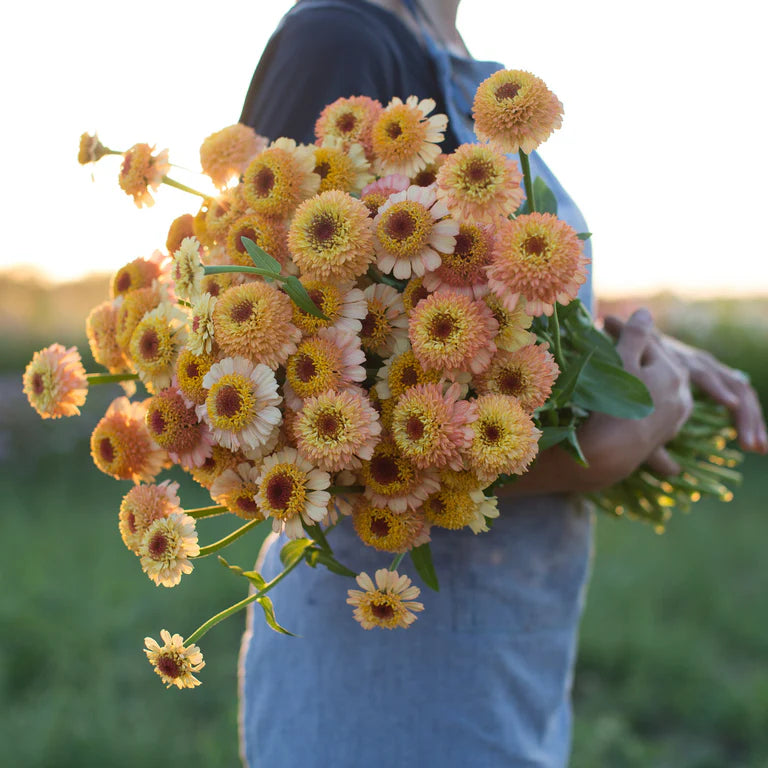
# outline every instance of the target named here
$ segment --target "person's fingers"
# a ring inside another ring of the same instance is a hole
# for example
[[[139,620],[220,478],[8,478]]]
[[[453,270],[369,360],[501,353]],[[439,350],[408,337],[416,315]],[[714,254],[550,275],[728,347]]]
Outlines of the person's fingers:
[[[654,327],[650,313],[645,309],[640,309],[635,312],[624,325],[621,331],[616,347],[625,364],[632,366],[639,367],[647,346],[652,337]]]
[[[661,474],[671,476],[680,474],[681,468],[670,456],[664,447],[659,447],[647,458],[645,463],[653,470]]]
[[[606,333],[615,339],[619,337],[624,326],[624,322],[615,316],[609,315],[603,319],[603,327]]]
[[[759,401],[754,390],[745,382],[741,382],[736,389],[737,405],[731,409],[734,418],[734,422],[738,435],[740,445],[743,450],[764,453],[768,452],[768,438],[764,419]]]
[[[733,382],[729,381],[717,371],[710,368],[704,368],[702,367],[691,370],[691,382],[699,388],[706,395],[717,402],[731,409],[735,409],[739,404],[739,399],[737,395],[733,390]]]

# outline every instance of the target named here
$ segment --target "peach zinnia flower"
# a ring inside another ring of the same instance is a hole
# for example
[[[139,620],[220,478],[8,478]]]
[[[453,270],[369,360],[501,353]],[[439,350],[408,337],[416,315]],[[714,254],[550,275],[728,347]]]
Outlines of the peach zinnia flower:
[[[325,107],[321,113],[315,125],[315,134],[320,144],[327,137],[339,137],[345,144],[358,143],[362,145],[368,158],[372,160],[372,134],[373,126],[383,108],[380,102],[365,96],[355,96],[346,98],[340,98]]]
[[[176,383],[188,406],[204,404],[208,392],[203,385],[203,380],[208,371],[216,360],[211,354],[196,354],[188,349],[182,349],[178,357],[175,369]]]
[[[247,520],[264,518],[256,502],[255,497],[259,490],[258,479],[262,468],[249,462],[240,462],[235,469],[227,469],[216,477],[210,487],[211,498],[218,503],[227,507],[229,511]]]
[[[166,480],[159,484],[136,485],[125,495],[120,505],[119,518],[119,528],[121,536],[127,548],[137,554],[146,531],[155,520],[168,516],[173,513],[183,513],[178,495],[179,483]]]
[[[289,355],[295,352],[301,333],[291,322],[292,314],[292,303],[286,294],[269,284],[261,282],[252,282],[230,287],[219,297],[213,312],[215,339],[224,354],[228,356],[241,356],[266,365],[273,369],[285,363]]]
[[[153,441],[145,422],[146,407],[144,403],[132,403],[125,397],[119,397],[112,402],[105,415],[96,426],[91,436],[90,442],[91,454],[95,464],[102,472],[118,479],[130,479],[135,483],[151,481],[161,471],[167,460],[167,453]]]
[[[538,442],[541,432],[535,427],[530,415],[525,412],[515,398],[499,394],[486,394],[479,397],[474,403],[477,410],[477,418],[471,425],[475,434],[471,444],[464,454],[471,468],[479,479],[493,481],[500,474],[523,474],[538,452]]]
[[[117,313],[115,331],[115,337],[118,344],[123,351],[128,353],[130,343],[135,329],[145,314],[157,308],[167,296],[167,292],[155,282],[152,286],[140,288],[133,290],[117,299]]]
[[[139,208],[154,206],[154,200],[150,192],[157,189],[170,168],[167,149],[153,155],[155,148],[140,142],[124,153],[118,180],[121,188],[129,195],[133,197],[135,205]]]
[[[198,418],[206,420],[217,443],[232,450],[258,447],[271,437],[274,427],[280,423],[282,417],[278,406],[282,400],[278,392],[274,374],[266,365],[253,363],[242,357],[228,357],[211,366],[203,381],[204,386],[209,390],[205,403],[196,407]]]
[[[32,406],[42,418],[56,418],[80,414],[79,406],[85,404],[88,388],[88,383],[80,355],[76,347],[65,348],[61,344],[55,343],[45,349],[35,352],[23,375],[23,390]]]
[[[147,401],[145,420],[151,436],[155,443],[165,449],[173,462],[187,466],[200,466],[211,454],[213,442],[210,431],[204,422],[199,422],[193,406],[188,406],[176,387],[172,386],[161,391]]]
[[[377,283],[366,288],[363,292],[367,303],[367,310],[362,322],[360,334],[361,347],[367,352],[384,356],[391,354],[398,342],[407,338],[408,319],[399,292],[391,286]]]
[[[429,528],[421,512],[409,509],[398,513],[387,507],[375,505],[364,499],[359,499],[354,508],[352,517],[353,525],[358,536],[365,544],[378,550],[393,553],[406,552],[429,541]]]
[[[360,459],[370,459],[381,431],[378,414],[364,395],[354,391],[335,392],[331,391],[306,400],[302,409],[298,414],[294,427],[299,453],[320,468],[332,472],[337,472],[346,468],[356,469],[360,467]]]
[[[374,179],[364,149],[360,143],[346,144],[342,139],[335,137],[326,137],[320,146],[315,149],[315,165],[314,172],[320,176],[321,180],[319,189],[320,193],[331,190],[337,190],[359,194],[363,187]]]
[[[293,212],[299,203],[317,193],[320,183],[320,177],[314,172],[315,162],[313,146],[299,145],[292,139],[280,138],[259,154],[251,161],[244,175],[243,188],[245,200],[255,213],[271,216],[285,216]]]
[[[372,145],[380,175],[400,173],[410,177],[435,160],[440,154],[440,144],[443,140],[448,120],[447,115],[439,114],[427,117],[435,108],[436,102],[432,99],[419,100],[417,96],[409,96],[404,104],[399,97],[393,97],[374,124],[372,135]]]
[[[194,217],[190,214],[183,214],[173,220],[170,226],[166,239],[166,250],[170,253],[174,253],[181,245],[182,241],[186,238],[195,236],[194,223]]]
[[[530,154],[562,124],[562,104],[541,79],[527,72],[518,70],[499,70],[481,83],[477,90],[473,105],[473,117],[475,121],[475,132],[480,141],[488,141],[502,153],[513,153],[519,150]]]
[[[234,220],[228,230],[226,237],[226,252],[232,264],[244,266],[253,266],[253,262],[242,241],[243,236],[248,238],[279,262],[283,266],[289,261],[289,252],[286,244],[287,228],[283,221],[256,214],[244,214]]]
[[[430,186],[436,182],[438,173],[443,164],[449,156],[441,153],[434,161],[423,168],[413,175],[410,183],[417,186],[424,187]]]
[[[435,384],[442,378],[440,372],[423,368],[416,357],[407,341],[398,344],[393,355],[385,360],[383,366],[377,373],[378,381],[374,389],[382,399],[398,398],[411,387],[421,384]]]
[[[414,353],[424,367],[441,371],[452,377],[461,372],[470,371],[476,375],[487,368],[496,349],[492,340],[499,326],[484,302],[475,300],[454,291],[445,290],[431,295],[420,303],[411,313],[409,324],[409,335]]]
[[[86,332],[92,356],[97,363],[104,366],[112,373],[118,373],[129,369],[129,362],[123,351],[118,344],[116,339],[118,310],[115,301],[105,301],[92,309],[86,320]]]
[[[326,490],[330,484],[330,474],[316,468],[308,461],[298,454],[296,449],[288,447],[264,459],[259,478],[259,494],[255,497],[263,515],[273,517],[273,531],[277,533],[284,531],[289,538],[295,539],[303,535],[302,521],[308,525],[314,525],[326,517],[330,493]]]
[[[390,174],[379,179],[363,187],[360,198],[369,210],[369,217],[373,218],[377,214],[380,207],[386,202],[390,195],[406,190],[411,184],[409,178],[401,174]]]
[[[486,267],[490,263],[493,245],[493,236],[490,228],[464,222],[460,225],[456,240],[456,245],[452,253],[443,254],[440,266],[434,271],[424,274],[423,285],[428,292],[449,289],[477,299],[489,292]]]
[[[496,496],[486,497],[481,490],[465,491],[459,491],[452,489],[444,489],[428,498],[422,507],[426,520],[432,525],[450,530],[458,530],[467,526],[475,533],[485,532],[489,529],[485,518],[493,519],[499,516]]]
[[[479,223],[492,223],[499,217],[506,217],[515,212],[523,200],[523,194],[520,184],[522,176],[516,163],[490,147],[473,144],[464,144],[448,157],[440,169],[437,179],[437,197],[445,203],[452,215],[461,220],[469,220]]]
[[[288,236],[288,246],[296,264],[304,274],[316,279],[339,281],[353,280],[364,274],[373,258],[371,224],[366,206],[346,193],[335,189],[320,194],[304,203],[298,208],[291,224]]]
[[[130,356],[139,376],[149,390],[155,392],[168,386],[171,382],[177,357],[181,348],[186,340],[186,332],[184,328],[187,318],[183,311],[169,304],[163,303],[157,308],[147,313],[137,325],[132,335],[129,347]]]
[[[547,349],[547,344],[541,345],[529,345],[512,352],[501,350],[495,355],[489,368],[475,380],[475,387],[478,393],[483,394],[491,392],[515,397],[526,412],[531,413],[546,402],[551,393],[552,386],[560,371],[552,355]]]
[[[141,288],[151,287],[154,281],[163,281],[168,278],[170,267],[170,262],[167,256],[159,251],[154,251],[150,258],[139,257],[126,264],[116,271],[112,278],[110,285],[110,297],[115,298]]]
[[[488,293],[482,298],[499,324],[499,329],[494,341],[497,347],[509,351],[513,351],[519,348],[536,342],[536,336],[527,330],[531,327],[533,319],[526,311],[526,303],[524,297],[520,297],[513,310],[509,310],[501,299],[495,293]]]
[[[208,490],[217,477],[229,469],[234,469],[247,459],[241,451],[232,451],[220,445],[215,444],[212,448],[212,454],[198,467],[184,467],[191,475],[195,481]]]
[[[436,471],[432,469],[418,470],[410,459],[404,456],[393,440],[381,440],[376,446],[370,460],[364,462],[360,472],[361,479],[365,486],[365,495],[375,506],[385,506],[398,513],[417,508],[429,494],[438,490],[439,484]]]
[[[468,402],[460,399],[460,384],[452,384],[444,394],[441,384],[421,384],[410,388],[401,395],[394,408],[391,429],[395,442],[404,456],[418,468],[449,466],[457,470],[463,468],[460,451],[471,443],[473,431],[468,425],[475,418]]]
[[[293,322],[305,336],[315,335],[320,329],[334,327],[357,334],[361,329],[361,320],[366,316],[367,304],[363,292],[359,289],[333,281],[308,280],[304,278],[302,282],[310,298],[325,316],[326,320],[309,314],[294,304],[293,309]]]
[[[347,603],[355,607],[354,618],[367,630],[377,627],[392,629],[399,627],[406,628],[417,619],[415,613],[423,610],[423,603],[413,601],[420,593],[420,588],[411,585],[411,581],[408,577],[386,569],[378,569],[375,574],[376,585],[364,571],[355,578],[362,590],[348,590]]]
[[[521,294],[526,300],[526,311],[533,315],[552,314],[556,302],[566,305],[577,295],[580,285],[586,281],[586,265],[590,262],[583,254],[583,246],[576,233],[568,224],[550,214],[534,213],[520,216],[513,221],[503,221],[497,232],[496,241],[491,263],[488,269],[489,286],[510,311],[514,309]]]
[[[373,221],[374,233],[374,245],[377,255],[377,265],[385,274],[392,273],[397,279],[407,279],[413,274],[421,276],[425,271],[438,269],[441,261],[440,254],[453,252],[456,242],[455,237],[459,231],[459,223],[448,217],[448,210],[445,205],[437,200],[435,189],[411,186],[407,190],[391,195],[381,207]]]
[[[208,175],[218,188],[223,188],[235,177],[239,177],[245,170],[252,159],[267,146],[269,140],[259,135],[249,126],[238,123],[224,128],[208,136],[203,142],[200,148],[200,161],[203,172]]]
[[[424,284],[424,279],[421,277],[412,277],[406,285],[401,296],[403,304],[407,313],[410,314],[414,307],[418,305],[420,301],[426,298],[430,295],[431,291],[427,290]]]
[[[181,636],[177,634],[171,635],[167,630],[163,629],[160,636],[165,645],[161,646],[152,638],[146,636],[145,641],[146,648],[145,653],[156,672],[169,689],[173,685],[180,689],[191,688],[200,685],[200,681],[192,674],[200,671],[205,665],[202,654],[196,645],[185,647]]]
[[[85,165],[96,162],[104,156],[108,154],[116,154],[111,150],[103,145],[96,134],[91,135],[87,133],[83,133],[80,138],[78,154],[78,161],[81,165]]]

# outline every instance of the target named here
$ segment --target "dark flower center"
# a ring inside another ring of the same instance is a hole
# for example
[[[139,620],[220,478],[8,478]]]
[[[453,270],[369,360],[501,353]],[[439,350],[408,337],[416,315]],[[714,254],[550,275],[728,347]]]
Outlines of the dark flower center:
[[[477,186],[482,185],[486,186],[492,182],[492,164],[487,161],[477,158],[475,158],[468,163],[465,169],[465,174],[467,179],[472,185]]]
[[[396,461],[392,457],[386,456],[374,456],[371,460],[370,467],[371,477],[380,485],[385,486],[396,482],[399,478],[399,468]]]
[[[411,236],[415,232],[416,224],[410,212],[406,210],[398,210],[391,214],[386,220],[385,231],[388,236],[395,240],[404,240]]]
[[[166,553],[169,547],[168,541],[165,534],[162,532],[157,532],[151,538],[147,546],[150,556],[154,559],[159,559]]]
[[[526,239],[522,245],[527,255],[540,256],[546,251],[547,243],[544,237],[538,236],[533,236]]]
[[[499,87],[495,92],[496,99],[514,99],[521,87],[519,84],[512,82],[508,82]]]
[[[295,367],[296,377],[303,383],[309,383],[315,376],[317,371],[316,366],[311,356],[303,353],[301,353],[296,360]]]
[[[454,320],[450,315],[440,314],[433,319],[430,330],[431,336],[435,339],[442,341],[446,340],[450,337],[454,330],[455,326]]]
[[[154,360],[158,357],[160,344],[159,337],[155,329],[147,329],[142,335],[139,344],[139,350],[142,357],[146,360]]]
[[[116,287],[117,291],[121,293],[126,291],[130,288],[132,280],[130,274],[126,271],[122,271],[119,275],[116,281]]]
[[[371,611],[376,618],[380,620],[384,620],[391,619],[394,615],[394,611],[392,607],[389,603],[377,604],[379,603],[371,603]]]
[[[199,369],[198,364],[194,362],[189,362],[186,367],[186,374],[188,378],[193,379],[197,378],[199,374]]]
[[[238,253],[248,253],[242,241],[243,236],[257,243],[258,239],[257,234],[253,227],[245,227],[237,232],[235,239],[235,245]]]
[[[171,678],[176,678],[182,675],[183,669],[174,656],[164,654],[158,657],[156,664],[158,668],[164,676]]]
[[[163,434],[166,426],[166,422],[162,414],[159,410],[155,409],[149,413],[148,424],[153,433],[157,435]]]
[[[109,464],[112,463],[115,457],[115,452],[111,440],[107,437],[103,437],[99,443],[99,451],[100,455],[105,462]]]
[[[499,390],[502,394],[515,396],[523,389],[523,379],[518,370],[510,369],[506,369],[498,379],[498,384]]]
[[[288,505],[291,499],[294,488],[293,480],[289,477],[284,475],[275,475],[267,482],[266,494],[268,502],[273,509],[285,509]]]
[[[126,516],[126,522],[127,526],[131,533],[135,534],[137,531],[136,521],[135,516],[133,512],[129,512]]]
[[[243,323],[249,320],[254,314],[254,308],[252,302],[245,300],[234,306],[229,316],[235,323]]]
[[[333,217],[328,215],[320,215],[315,217],[310,225],[310,233],[314,240],[321,244],[324,244],[333,238],[337,230],[337,224]]]
[[[239,496],[236,501],[236,506],[244,512],[249,513],[254,513],[258,510],[258,506],[253,498],[248,496]]]
[[[390,534],[390,524],[386,518],[378,516],[372,516],[370,523],[370,530],[373,535],[378,538],[384,538]]]
[[[275,184],[275,178],[274,173],[270,168],[264,167],[257,172],[254,178],[254,186],[257,196],[262,197],[267,197],[272,190]]]
[[[314,169],[314,172],[320,176],[321,180],[326,178],[331,169],[330,163],[326,161],[321,161],[323,162],[318,163]]]
[[[323,413],[318,417],[316,425],[318,434],[323,437],[337,437],[340,431],[341,425],[340,419],[338,417],[335,413]]]
[[[501,437],[502,432],[498,425],[494,424],[486,423],[482,425],[483,436],[488,443],[497,443]]]
[[[235,416],[240,410],[242,406],[242,398],[236,387],[232,385],[224,385],[217,391],[215,400],[216,410],[220,415],[229,418]]]
[[[41,373],[34,373],[32,377],[32,389],[35,394],[38,395],[42,394],[44,390],[44,381]]]
[[[427,187],[436,181],[436,174],[433,170],[423,169],[414,176],[412,180],[412,184],[422,187]]]
[[[403,386],[408,387],[415,386],[418,382],[418,372],[412,364],[402,369],[400,379]]]
[[[423,436],[425,430],[424,425],[418,417],[414,416],[410,416],[407,421],[405,427],[406,433],[411,440],[416,441],[420,440]]]
[[[403,131],[402,127],[398,122],[394,122],[387,125],[385,131],[388,137],[394,140],[398,139],[402,135]]]
[[[339,116],[336,121],[336,128],[341,133],[349,133],[356,127],[357,119],[354,114],[350,112],[346,112]]]

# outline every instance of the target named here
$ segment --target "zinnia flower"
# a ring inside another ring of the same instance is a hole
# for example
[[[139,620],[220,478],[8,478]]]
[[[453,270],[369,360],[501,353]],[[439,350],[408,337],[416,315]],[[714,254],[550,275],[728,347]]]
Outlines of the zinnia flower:
[[[378,212],[381,205],[383,205],[392,194],[406,190],[411,184],[409,178],[401,174],[390,174],[368,184],[362,189],[360,198],[369,210],[369,217],[373,218]]]
[[[379,396],[384,399],[392,398],[397,399],[406,391],[412,387],[421,384],[435,384],[442,378],[440,372],[423,368],[407,341],[398,345],[393,355],[385,360],[383,366],[377,373],[378,382],[375,389]]]
[[[203,172],[208,175],[218,188],[223,188],[235,177],[239,177],[245,170],[252,159],[267,146],[269,140],[259,135],[249,126],[238,123],[224,128],[208,136],[203,142],[200,148],[200,161]]]
[[[441,261],[440,254],[453,252],[456,242],[455,237],[459,231],[458,222],[448,217],[447,207],[436,199],[435,189],[412,186],[405,191],[393,194],[380,208],[373,221],[374,233],[374,245],[377,255],[377,265],[385,274],[392,273],[397,279],[407,279],[413,274],[421,276],[425,271],[438,269]]]
[[[157,586],[174,587],[181,581],[182,575],[192,573],[193,567],[188,558],[197,556],[200,552],[194,517],[181,513],[172,513],[166,517],[156,519],[147,529],[139,549],[140,562],[143,570]]]
[[[105,301],[92,309],[86,320],[86,332],[92,356],[97,363],[104,366],[112,373],[118,373],[129,369],[130,365],[128,360],[123,351],[118,344],[116,339],[118,309],[114,301]]]
[[[103,145],[96,134],[92,135],[87,133],[83,133],[80,138],[78,156],[78,162],[82,165],[96,162],[104,156],[108,154],[114,154],[114,152]]]
[[[303,273],[315,279],[338,281],[353,280],[364,274],[373,257],[371,223],[368,217],[368,210],[364,204],[344,192],[333,190],[323,193],[305,202],[298,208],[291,224],[288,236],[288,246],[296,264]]]
[[[211,353],[214,347],[215,341],[214,337],[215,329],[213,318],[213,311],[217,302],[216,298],[207,293],[202,293],[192,306],[190,312],[187,341],[187,350],[193,354],[200,355],[207,355]]]
[[[198,467],[184,467],[192,476],[194,480],[206,489],[210,489],[216,478],[229,469],[235,469],[239,464],[244,462],[246,458],[241,451],[231,451],[223,446],[214,444],[211,455]]]
[[[169,273],[170,265],[168,257],[159,251],[154,251],[150,258],[139,257],[124,265],[113,275],[110,285],[110,298],[115,298],[141,288],[150,288],[155,281],[165,281]]]
[[[177,360],[175,370],[176,382],[180,392],[189,406],[203,404],[207,396],[207,390],[203,385],[203,379],[216,359],[211,354],[196,354],[188,349],[182,349]]]
[[[507,217],[515,212],[523,200],[523,194],[520,184],[522,176],[516,163],[490,147],[473,144],[464,144],[448,157],[437,175],[437,195],[456,219],[492,224],[499,217]]]
[[[377,506],[364,499],[359,499],[354,508],[352,517],[353,525],[358,536],[365,544],[381,551],[396,553],[409,551],[413,548],[429,541],[429,529],[421,512],[409,509],[397,512],[385,506]]]
[[[287,233],[287,228],[283,220],[266,217],[262,215],[249,213],[241,216],[233,221],[226,236],[226,252],[232,264],[244,266],[253,266],[253,262],[242,241],[242,237],[247,237],[263,250],[278,261],[283,267],[289,260],[289,255],[286,243]]]
[[[370,459],[381,431],[378,414],[364,395],[354,391],[331,391],[306,400],[297,417],[294,427],[299,453],[320,468],[332,472],[337,472],[347,468],[360,468],[360,459]]]
[[[194,300],[200,295],[202,282],[204,275],[204,268],[200,260],[201,245],[195,237],[189,237],[184,239],[179,247],[173,254],[173,265],[171,269],[171,276],[173,280],[177,296],[188,301]]]
[[[499,474],[523,474],[538,453],[538,440],[541,433],[534,425],[530,415],[525,412],[515,398],[499,394],[487,394],[479,397],[474,404],[477,410],[477,419],[470,424],[475,434],[471,444],[464,454],[470,467],[481,480],[495,480]]]
[[[441,153],[434,161],[420,170],[412,176],[410,183],[417,186],[426,187],[430,186],[436,182],[438,173],[443,164],[446,160],[448,156]]]
[[[590,261],[583,256],[582,242],[570,226],[550,214],[523,215],[512,221],[503,221],[497,232],[496,241],[491,263],[487,270],[491,290],[499,296],[510,311],[515,309],[520,294],[526,299],[526,311],[533,315],[552,314],[555,302],[566,305],[577,295],[580,285],[586,281],[586,266]]]
[[[562,104],[541,79],[525,71],[513,70],[499,70],[481,83],[477,90],[473,105],[473,117],[475,121],[475,132],[480,141],[488,141],[502,153],[513,153],[519,150],[530,154],[562,124]]]
[[[383,108],[380,102],[365,96],[355,96],[346,98],[340,98],[325,107],[321,113],[315,125],[315,135],[321,144],[326,137],[337,137],[347,144],[358,143],[362,145],[369,160],[373,158],[372,147],[372,135],[373,125]]]
[[[314,525],[326,517],[330,493],[326,490],[330,484],[330,474],[316,468],[308,461],[298,454],[296,449],[288,447],[264,459],[259,478],[259,492],[256,499],[263,515],[273,517],[273,531],[279,533],[283,531],[288,537],[293,539],[301,537],[303,533],[302,521],[308,525]]]
[[[488,293],[482,298],[499,324],[499,330],[493,341],[497,347],[509,351],[513,351],[519,348],[536,342],[536,335],[526,330],[531,327],[533,319],[531,315],[526,312],[526,303],[524,298],[520,296],[513,310],[507,309],[502,299],[493,293]]]
[[[512,352],[501,350],[495,355],[489,368],[475,380],[475,387],[478,393],[483,394],[491,392],[515,397],[526,412],[531,413],[545,403],[551,394],[552,386],[560,371],[552,355],[545,345],[529,345]]]
[[[320,329],[334,327],[354,333],[359,333],[361,329],[361,320],[366,316],[367,304],[363,292],[359,289],[333,281],[305,280],[301,280],[310,298],[323,314],[325,319],[309,314],[294,304],[293,309],[293,322],[305,336],[315,335]]]
[[[320,193],[331,190],[338,190],[351,193],[359,194],[363,187],[374,179],[364,149],[361,144],[346,144],[341,138],[330,136],[325,138],[320,146],[315,149],[315,165],[314,172],[320,176],[321,180],[319,189]]]
[[[153,638],[145,637],[146,652],[149,661],[168,688],[174,685],[179,689],[190,688],[200,685],[200,681],[192,674],[200,671],[205,665],[202,654],[196,645],[185,647],[181,636],[177,634],[172,635],[165,628],[161,632],[161,638],[164,644],[162,648]]]
[[[270,439],[274,427],[280,423],[282,417],[278,406],[282,399],[278,393],[274,374],[266,365],[253,363],[242,357],[228,357],[211,366],[203,381],[204,386],[209,390],[205,403],[196,407],[198,417],[205,420],[211,428],[215,441],[231,450],[257,447]]]
[[[119,518],[119,528],[121,536],[127,548],[137,554],[146,531],[155,520],[166,517],[173,513],[183,513],[178,495],[179,483],[166,480],[158,485],[152,484],[134,486],[124,497],[120,505]]]
[[[401,298],[406,311],[410,315],[411,312],[421,301],[429,296],[431,292],[424,287],[424,279],[421,277],[412,277],[408,282],[403,290]]]
[[[147,313],[137,325],[132,335],[129,347],[131,359],[141,379],[150,390],[155,392],[168,386],[171,382],[177,357],[181,348],[186,340],[186,332],[184,328],[187,318],[184,312],[169,304],[163,303],[157,308]]]
[[[486,518],[494,519],[499,516],[496,496],[486,497],[481,490],[465,491],[457,491],[453,489],[443,489],[437,493],[431,495],[425,502],[422,509],[426,519],[431,525],[451,530],[458,530],[467,526],[475,533],[485,532],[489,531]]]
[[[427,117],[437,105],[433,99],[424,99],[420,101],[417,96],[409,96],[404,104],[399,97],[393,97],[385,109],[381,112],[374,125],[372,135],[372,146],[381,175],[399,173],[410,177],[435,160],[440,153],[439,145],[443,140],[448,120],[447,115],[439,114]]]
[[[216,477],[210,487],[210,493],[213,500],[218,504],[226,506],[228,510],[246,520],[257,519],[263,519],[263,515],[259,509],[255,497],[259,490],[258,479],[262,468],[249,462],[240,462],[235,469],[226,469]]]
[[[357,584],[365,591],[355,590],[348,590],[347,603],[354,606],[354,617],[364,629],[372,629],[376,626],[392,630],[397,627],[406,628],[416,620],[415,612],[423,611],[423,603],[413,601],[420,593],[420,588],[411,585],[411,581],[408,577],[386,569],[380,569],[375,572],[376,585],[364,571],[356,577]]]
[[[184,239],[193,237],[195,236],[194,221],[194,217],[190,214],[184,214],[174,219],[170,225],[166,240],[166,249],[169,253],[173,253],[179,249]]]
[[[384,356],[390,355],[399,342],[406,340],[408,321],[402,301],[401,296],[397,290],[385,284],[377,283],[366,288],[363,292],[367,303],[367,310],[362,322],[360,337],[361,346],[367,352]]]
[[[80,355],[76,347],[65,348],[61,344],[55,343],[45,349],[35,352],[23,375],[23,390],[32,406],[42,418],[56,418],[80,414],[79,406],[85,404],[88,388],[88,383]]]
[[[152,286],[135,289],[118,298],[115,338],[122,351],[128,353],[131,340],[134,330],[145,315],[159,306],[167,294],[156,282]]]
[[[135,205],[139,208],[153,206],[155,202],[150,192],[157,189],[170,168],[168,160],[168,150],[164,150],[153,156],[154,148],[145,143],[139,143],[124,153],[121,167],[118,179],[120,187],[129,195],[133,197]]]

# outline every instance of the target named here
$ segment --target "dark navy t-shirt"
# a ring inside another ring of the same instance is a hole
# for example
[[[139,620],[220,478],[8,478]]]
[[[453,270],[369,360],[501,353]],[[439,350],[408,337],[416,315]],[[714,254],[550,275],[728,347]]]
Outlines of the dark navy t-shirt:
[[[394,95],[404,100],[410,95],[436,99],[435,114],[446,112],[433,64],[423,44],[401,20],[386,10],[360,0],[302,0],[286,16],[267,44],[251,82],[239,121],[273,140],[283,135],[305,143],[313,142],[315,121],[324,107],[339,98],[360,95],[377,99],[385,106]],[[452,152],[458,144],[449,128],[442,146],[443,152]]]

